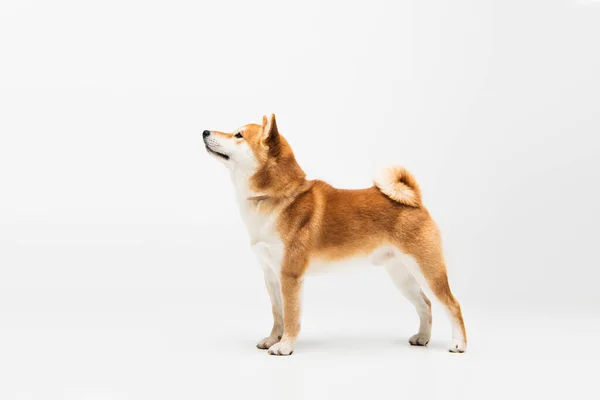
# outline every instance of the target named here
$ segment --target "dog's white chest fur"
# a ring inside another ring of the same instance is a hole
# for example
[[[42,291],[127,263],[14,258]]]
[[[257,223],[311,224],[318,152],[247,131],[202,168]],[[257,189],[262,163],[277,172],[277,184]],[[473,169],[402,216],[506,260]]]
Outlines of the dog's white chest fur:
[[[240,176],[234,172],[232,175],[241,216],[247,229],[250,239],[251,246],[253,251],[256,255],[263,269],[267,268],[274,272],[276,276],[280,275],[281,266],[283,259],[284,246],[280,236],[276,229],[277,213],[266,213],[261,210],[262,205],[261,201],[252,200],[248,200],[249,198],[258,195],[248,188],[248,180],[247,176]]]
[[[276,216],[260,212],[261,203],[257,201],[250,201],[246,200],[245,202],[240,202],[240,212],[249,234],[251,243],[253,245],[259,242],[271,242],[275,240],[281,241],[275,229]]]

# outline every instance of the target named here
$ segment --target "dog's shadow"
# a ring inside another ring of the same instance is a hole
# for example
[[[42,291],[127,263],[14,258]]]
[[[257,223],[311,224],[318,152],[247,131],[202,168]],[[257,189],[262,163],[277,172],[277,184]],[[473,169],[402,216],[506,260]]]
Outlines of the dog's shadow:
[[[311,337],[299,338],[295,347],[296,351],[303,354],[320,353],[326,350],[334,352],[370,352],[383,353],[391,351],[395,352],[414,351],[420,351],[427,352],[430,350],[445,350],[444,343],[440,342],[431,342],[426,346],[414,346],[409,344],[408,338],[399,337],[363,336],[336,336],[332,335],[320,338],[316,337]]]

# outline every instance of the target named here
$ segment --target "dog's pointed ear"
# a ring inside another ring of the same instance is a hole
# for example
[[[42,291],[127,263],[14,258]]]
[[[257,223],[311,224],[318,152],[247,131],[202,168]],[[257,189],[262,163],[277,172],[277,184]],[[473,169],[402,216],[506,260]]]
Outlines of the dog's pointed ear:
[[[263,118],[263,141],[268,148],[270,155],[275,156],[279,154],[280,148],[280,138],[276,122],[276,118],[274,114],[271,114],[269,119],[265,115]]]

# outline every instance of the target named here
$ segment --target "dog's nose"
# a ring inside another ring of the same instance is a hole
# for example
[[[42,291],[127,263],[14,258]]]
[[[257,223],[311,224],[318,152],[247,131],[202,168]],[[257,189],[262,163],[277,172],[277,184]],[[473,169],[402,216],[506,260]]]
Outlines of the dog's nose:
[[[205,138],[209,136],[210,135],[210,131],[206,130],[204,130],[203,133],[203,138]]]

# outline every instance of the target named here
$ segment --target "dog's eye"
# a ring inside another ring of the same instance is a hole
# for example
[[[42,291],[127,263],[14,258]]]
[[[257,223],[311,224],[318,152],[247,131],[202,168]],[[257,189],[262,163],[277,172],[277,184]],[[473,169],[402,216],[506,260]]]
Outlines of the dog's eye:
[[[242,134],[239,132],[235,134],[234,137],[237,138],[243,138]]]

